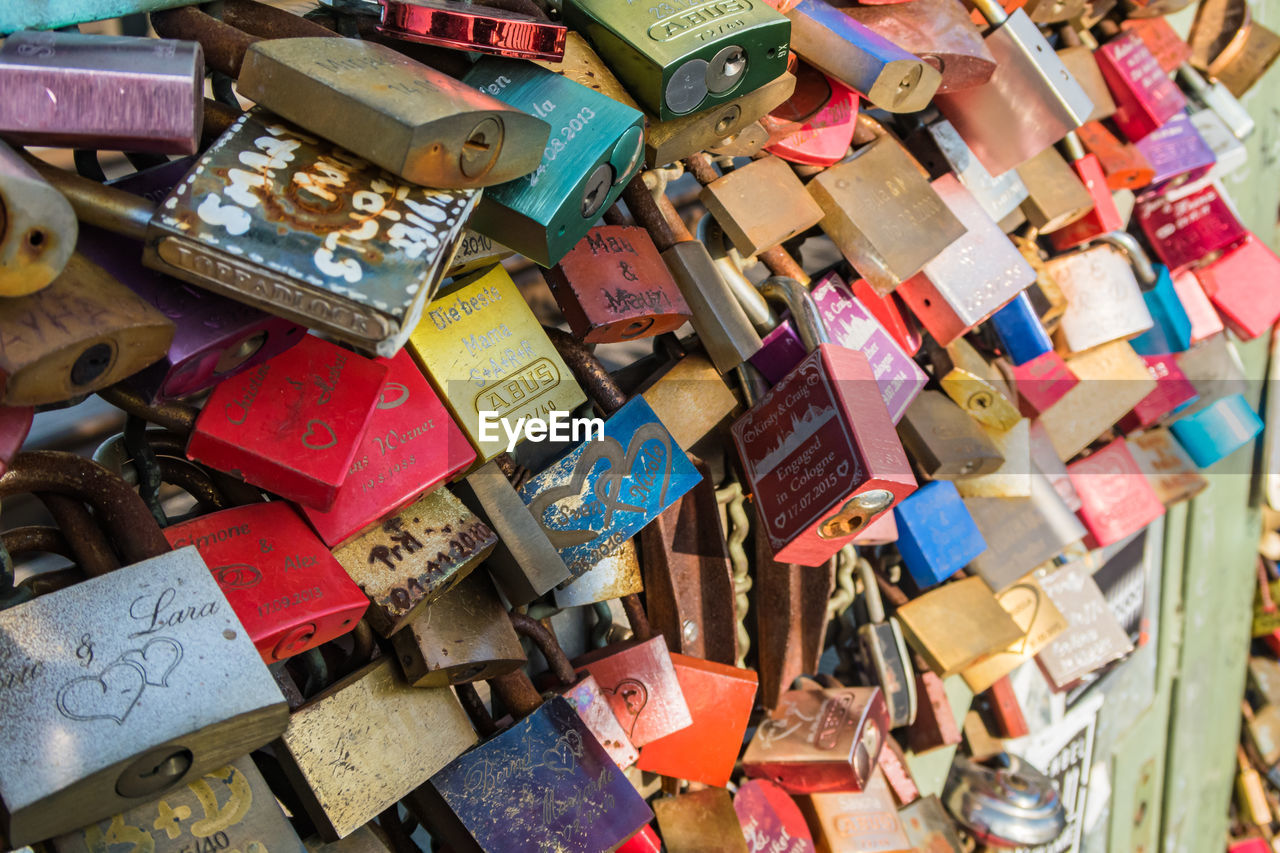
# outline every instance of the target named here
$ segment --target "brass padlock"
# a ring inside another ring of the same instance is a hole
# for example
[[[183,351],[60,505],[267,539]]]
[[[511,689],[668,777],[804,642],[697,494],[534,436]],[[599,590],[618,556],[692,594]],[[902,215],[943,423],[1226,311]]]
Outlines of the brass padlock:
[[[692,454],[698,455],[704,444],[714,447],[718,429],[738,408],[740,403],[710,359],[699,350],[689,353],[662,367],[634,392],[645,399],[682,449]]]
[[[796,75],[784,73],[778,77],[757,88],[703,111],[662,121],[649,116],[645,136],[645,164],[651,168],[678,161],[702,151],[710,151],[747,130],[792,96],[797,84]]]
[[[1024,633],[999,604],[989,586],[980,577],[970,576],[932,589],[898,607],[896,613],[908,642],[923,656],[930,669],[943,678],[961,671],[982,657],[1007,647],[1021,638]]]
[[[1043,234],[1053,232],[1083,218],[1095,205],[1087,187],[1055,147],[1050,146],[1014,168],[1028,190],[1028,197],[1021,205],[1021,209],[1031,226]]]
[[[1003,431],[1011,429],[1021,419],[1013,397],[998,368],[989,362],[965,339],[957,338],[944,348],[930,346],[929,353],[934,370],[934,375],[942,390],[975,421],[994,430]]]
[[[1028,575],[996,595],[997,600],[1019,626],[1024,634],[1015,643],[976,662],[963,670],[961,674],[968,686],[976,693],[984,691],[1033,656],[1068,629],[1067,621],[1041,586],[1037,572]]]
[[[637,110],[641,109],[604,61],[597,55],[583,35],[574,30],[570,29],[565,40],[563,56],[559,60],[541,59],[530,59],[536,64]]]
[[[1093,109],[1085,122],[1102,121],[1114,114],[1116,106],[1094,56],[1097,42],[1087,30],[1082,33],[1069,24],[1058,29],[1064,46],[1058,48],[1056,52],[1065,67],[1080,85],[1093,105]]]
[[[48,286],[64,269],[76,244],[78,222],[68,202],[5,143],[0,140],[0,219],[4,224],[0,240],[0,297],[24,296]]]
[[[749,849],[729,792],[721,788],[705,788],[700,790],[657,799],[652,805],[665,848],[670,853],[749,853]]]
[[[934,390],[925,390],[913,401],[898,426],[898,432],[905,448],[922,474],[931,479],[956,479],[994,472],[1003,464],[1004,458],[991,440],[972,417],[941,392]]]
[[[863,791],[857,792],[832,792],[807,794],[798,799],[814,833],[816,848],[820,853],[909,853],[914,849],[902,828],[888,784],[878,769]]]
[[[824,212],[784,160],[773,156],[766,156],[728,172],[703,188],[699,198],[722,228],[737,250],[745,256],[750,256],[797,236],[823,220]]]

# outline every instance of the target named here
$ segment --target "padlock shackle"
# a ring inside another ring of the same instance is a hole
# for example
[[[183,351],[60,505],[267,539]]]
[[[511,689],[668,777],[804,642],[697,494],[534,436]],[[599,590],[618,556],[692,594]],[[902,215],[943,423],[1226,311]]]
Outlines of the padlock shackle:
[[[249,34],[202,11],[197,6],[188,6],[150,13],[150,21],[157,34],[163,38],[198,42],[203,50],[206,67],[238,79],[248,48],[262,39]]]
[[[787,306],[791,313],[794,325],[807,352],[813,352],[822,344],[831,342],[817,306],[808,288],[793,278],[778,276],[773,276],[761,283],[759,290],[765,299],[781,303]]]
[[[185,459],[159,452],[161,448],[152,448],[158,451],[156,462],[163,482],[179,487],[195,500],[203,512],[217,512],[234,506],[222,493],[209,474],[196,464]],[[101,443],[92,455],[93,461],[119,476],[130,486],[136,486],[138,477],[137,467],[125,445],[125,433],[117,433]]]
[[[697,238],[704,244],[721,277],[741,307],[757,333],[763,335],[777,327],[780,320],[756,287],[744,274],[725,243],[723,229],[709,212],[700,219],[696,227]]]
[[[601,362],[592,354],[587,345],[560,329],[544,326],[544,330],[559,354],[593,403],[608,417],[626,404],[627,398],[620,387]]]
[[[340,34],[316,22],[284,10],[253,0],[223,0],[222,21],[243,32],[262,39],[299,38],[314,38],[323,37],[342,38]]]
[[[77,558],[65,536],[58,528],[44,525],[29,525],[5,531],[0,537],[4,548],[11,556],[32,553],[40,553],[53,554],[75,562]]]
[[[52,166],[22,150],[22,155],[44,179],[65,196],[80,221],[138,241],[146,240],[148,226],[157,209],[156,205],[139,196],[108,186]]]
[[[1100,235],[1096,239],[1100,242],[1106,243],[1116,248],[1126,255],[1138,281],[1145,288],[1155,284],[1158,279],[1158,275],[1153,266],[1149,257],[1135,237],[1124,231],[1117,230]]]
[[[1077,162],[1086,156],[1087,152],[1083,144],[1078,135],[1074,130],[1066,134],[1061,142],[1063,150],[1068,160],[1072,162]]]
[[[542,653],[549,665],[551,672],[563,686],[569,687],[576,680],[574,670],[568,658],[552,633],[538,621],[525,614],[510,611],[509,616],[511,623],[517,634],[529,638]]]
[[[56,492],[38,492],[34,495],[45,507],[56,523],[58,528],[75,550],[76,560],[83,573],[91,577],[98,577],[120,568],[120,562],[104,532],[81,501]]]
[[[521,668],[492,678],[487,681],[493,690],[511,713],[514,719],[522,719],[535,711],[543,704],[543,698],[534,686],[528,675]]]
[[[862,583],[863,587],[869,622],[873,624],[883,623],[886,617],[882,598],[876,576],[870,562],[860,554],[855,561],[855,568]]]
[[[148,422],[189,437],[194,428],[199,410],[186,404],[177,402],[166,402],[152,405],[136,390],[123,384],[117,384],[97,392],[102,399],[128,414],[137,416]]]
[[[693,236],[663,193],[660,199],[656,199],[643,180],[644,172],[640,172],[627,184],[622,196],[636,224],[646,230],[660,253],[665,252],[677,243],[693,241]]]

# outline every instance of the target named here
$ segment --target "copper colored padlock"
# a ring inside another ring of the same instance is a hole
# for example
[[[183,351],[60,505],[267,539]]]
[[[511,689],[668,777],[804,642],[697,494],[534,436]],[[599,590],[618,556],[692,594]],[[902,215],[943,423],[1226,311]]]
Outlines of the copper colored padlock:
[[[1186,98],[1163,70],[1137,33],[1130,31],[1121,34],[1102,45],[1095,54],[1100,68],[1108,83],[1117,108],[1113,118],[1117,126],[1130,142],[1135,143],[1158,128],[1186,106]]]
[[[980,31],[972,26],[964,6],[956,0],[913,0],[909,3],[883,8],[878,4],[843,5],[842,12],[868,28],[914,54],[940,71],[942,80],[936,91],[940,94],[980,86],[989,80],[996,67],[995,58],[982,39]]]
[[[579,673],[589,673],[594,677],[608,698],[615,715],[632,743],[638,748],[692,725],[692,718],[665,642],[661,634],[594,651],[574,660],[573,665]]]

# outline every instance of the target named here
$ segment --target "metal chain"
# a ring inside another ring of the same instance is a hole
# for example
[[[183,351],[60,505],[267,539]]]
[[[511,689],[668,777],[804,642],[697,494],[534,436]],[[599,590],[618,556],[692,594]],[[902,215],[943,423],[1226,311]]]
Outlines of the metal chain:
[[[732,566],[732,574],[735,598],[735,611],[737,642],[736,666],[745,668],[745,659],[750,646],[750,637],[745,624],[749,605],[748,594],[753,584],[743,544],[749,532],[749,520],[744,508],[745,498],[740,483],[731,481],[715,492],[717,503],[727,515],[727,522],[722,519],[722,529],[727,530],[726,543]]]

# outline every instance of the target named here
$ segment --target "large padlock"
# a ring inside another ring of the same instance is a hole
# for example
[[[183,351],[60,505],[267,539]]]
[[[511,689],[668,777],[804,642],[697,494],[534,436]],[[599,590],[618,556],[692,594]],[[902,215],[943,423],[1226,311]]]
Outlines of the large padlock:
[[[997,601],[990,587],[980,577],[970,576],[934,588],[899,606],[896,613],[908,643],[922,656],[930,669],[943,678],[961,671],[982,657],[1007,647],[1021,638],[1024,634]]]
[[[981,843],[998,847],[1033,846],[1051,843],[1062,834],[1067,824],[1066,808],[1053,780],[1020,758],[1006,753],[994,760],[994,766],[985,766],[965,756],[958,756],[948,777],[942,800],[952,815]]]
[[[714,216],[736,249],[745,256],[753,255],[798,236],[824,219],[824,211],[809,193],[788,165],[778,157],[766,156],[730,171],[703,187],[700,198],[710,214]]]
[[[550,21],[543,13],[537,16],[503,8],[446,0],[381,0],[379,32],[398,39],[519,59],[536,59],[558,61],[564,57],[568,28],[563,24]]]
[[[1218,0],[1199,7],[1189,37],[1192,64],[1222,82],[1236,98],[1242,97],[1280,57],[1280,36],[1263,25],[1248,9],[1228,0]]]
[[[1048,477],[1040,472],[1033,458],[1030,479],[1030,496],[1023,498],[988,497],[964,497],[964,503],[988,548],[970,562],[968,569],[985,580],[997,595],[1036,567],[1050,560],[1069,546],[1081,540],[1086,533],[1073,511],[1054,488]]]
[[[728,791],[721,788],[706,788],[668,797],[663,797],[654,801],[653,808],[667,853],[749,853],[746,839]]]
[[[0,612],[6,666],[9,749],[22,756],[56,742],[74,753],[76,762],[34,763],[14,757],[0,784],[4,836],[11,845],[46,839],[135,806],[267,743],[284,730],[288,713],[279,689],[195,548],[172,551],[142,501],[122,481],[85,459],[48,450],[21,454],[0,481],[0,496],[39,489],[88,500],[116,535],[114,543],[129,566]]]
[[[1274,284],[1280,274],[1280,259],[1250,231],[1242,241],[1209,262],[1195,269],[1195,277],[1222,319],[1236,336],[1243,340],[1251,340],[1267,332],[1280,316],[1280,299],[1276,298]]]
[[[1082,459],[1068,465],[1068,474],[1083,504],[1079,514],[1090,534],[1086,542],[1090,547],[1102,547],[1117,542],[1134,533],[1164,514],[1164,507],[1129,451],[1124,439],[1117,439],[1105,447]]]
[[[6,224],[0,239],[0,296],[11,297],[27,295],[48,286],[63,270],[77,244],[78,222],[68,202],[6,144],[0,141],[0,213]]]
[[[1191,55],[1192,50],[1164,16],[1153,17],[1130,17],[1120,23],[1120,30],[1136,32],[1148,50],[1155,58],[1161,69],[1166,73],[1174,72],[1179,66],[1186,65]],[[1109,24],[1100,24],[1103,28],[1110,29]]]
[[[546,123],[383,45],[359,39],[347,39],[296,16],[276,13],[271,23],[284,38],[258,39],[191,7],[153,15],[156,31],[178,38],[193,39],[206,47],[211,66],[238,79],[238,91],[262,107],[415,184],[445,189],[473,188],[499,184],[529,173],[537,166],[549,129]],[[366,212],[377,213],[379,204]]]
[[[1061,319],[1057,334],[1067,352],[1080,353],[1103,344],[1136,336],[1152,328],[1154,322],[1148,309],[1130,260],[1135,258],[1140,265],[1146,258],[1138,253],[1128,257],[1111,245],[1112,237],[1104,234],[1105,245],[1097,245],[1050,259],[1046,265],[1067,298],[1068,306]],[[1117,232],[1114,239],[1124,244],[1137,243],[1125,232]],[[1149,264],[1143,264],[1145,279],[1152,271]]]
[[[984,43],[980,32],[973,27],[964,6],[955,0],[927,0],[917,3],[893,4],[841,5],[842,12],[937,69],[941,76],[936,92],[940,94],[981,85],[988,81],[995,69],[995,59]]]
[[[1199,467],[1206,468],[1250,443],[1263,428],[1263,422],[1241,394],[1233,394],[1213,402],[1203,409],[1180,417],[1171,424],[1170,431]]]

